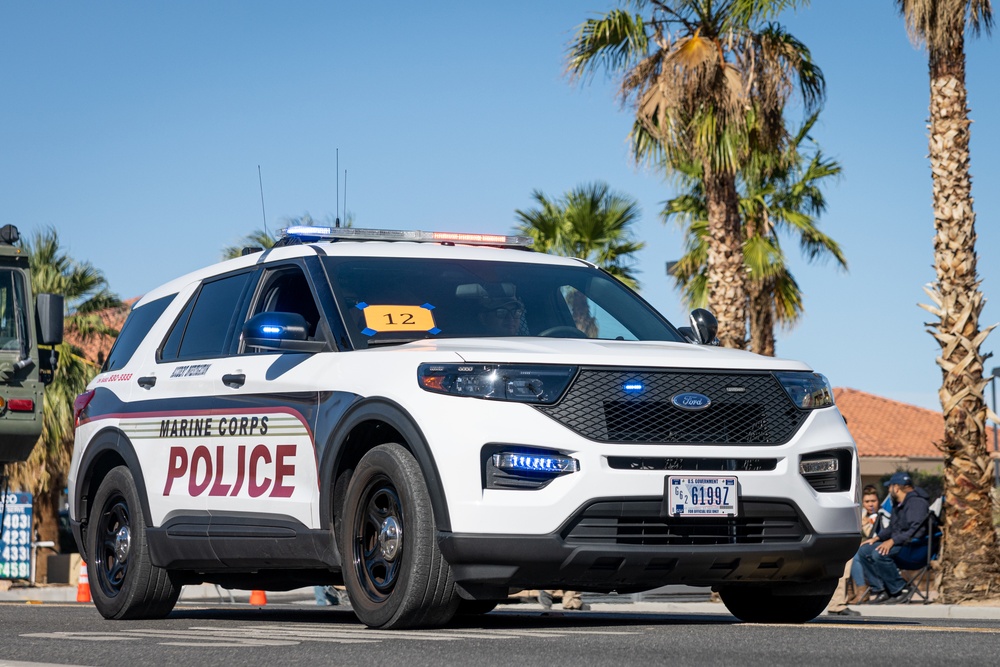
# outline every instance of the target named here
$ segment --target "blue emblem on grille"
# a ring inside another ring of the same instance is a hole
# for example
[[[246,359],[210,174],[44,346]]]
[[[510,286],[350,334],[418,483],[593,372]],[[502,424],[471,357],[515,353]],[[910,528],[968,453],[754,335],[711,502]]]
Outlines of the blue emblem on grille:
[[[683,392],[672,397],[671,401],[673,405],[681,409],[691,411],[703,410],[711,405],[711,399],[703,394],[692,392]]]

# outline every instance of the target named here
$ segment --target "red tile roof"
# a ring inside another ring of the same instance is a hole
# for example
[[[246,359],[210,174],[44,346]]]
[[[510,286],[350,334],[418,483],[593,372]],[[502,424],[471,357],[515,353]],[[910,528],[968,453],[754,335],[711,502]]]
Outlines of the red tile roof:
[[[67,329],[65,336],[66,342],[78,347],[82,350],[85,358],[99,366],[103,364],[115,340],[115,337],[102,335],[91,337],[84,341],[74,329]],[[115,308],[100,311],[99,315],[104,323],[119,332],[131,308],[141,297],[135,297],[123,302],[124,307],[120,309]]]
[[[859,457],[872,457],[944,458],[934,443],[941,441],[944,435],[944,420],[941,412],[918,407],[849,388],[834,388],[834,395],[837,406],[844,417],[857,445]]]

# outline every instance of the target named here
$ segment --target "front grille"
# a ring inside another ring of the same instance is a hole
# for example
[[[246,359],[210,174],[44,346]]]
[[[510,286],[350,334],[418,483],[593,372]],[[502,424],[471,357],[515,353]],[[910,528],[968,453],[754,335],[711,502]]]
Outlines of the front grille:
[[[573,518],[564,534],[567,543],[582,545],[690,546],[699,545],[787,543],[800,542],[807,534],[807,529],[795,508],[786,502],[756,501],[740,501],[738,516],[732,518],[720,517],[676,517],[664,518],[661,514],[663,506],[662,498],[653,500],[599,501],[586,507]]]
[[[652,470],[675,471],[771,471],[776,469],[778,459],[723,459],[687,457],[679,458],[655,457],[630,457],[608,456],[608,466],[613,469],[648,471]]]
[[[553,406],[538,406],[539,410],[586,438],[601,442],[681,444],[753,444],[776,445],[788,442],[805,420],[807,413],[796,408],[776,379],[769,372],[705,372],[584,368],[579,374],[561,401]],[[712,402],[708,408],[697,411],[682,410],[671,403],[672,396],[686,392],[697,392],[709,397]],[[633,396],[624,391],[625,383],[643,385],[642,392]]]

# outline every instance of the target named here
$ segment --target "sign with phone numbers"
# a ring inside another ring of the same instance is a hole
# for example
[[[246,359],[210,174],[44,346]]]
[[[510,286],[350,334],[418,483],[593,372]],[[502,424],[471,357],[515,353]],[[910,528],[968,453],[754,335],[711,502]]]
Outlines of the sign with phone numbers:
[[[2,530],[0,530],[0,579],[30,579],[30,561],[33,505],[31,493],[6,493],[0,500],[0,516],[2,516]]]

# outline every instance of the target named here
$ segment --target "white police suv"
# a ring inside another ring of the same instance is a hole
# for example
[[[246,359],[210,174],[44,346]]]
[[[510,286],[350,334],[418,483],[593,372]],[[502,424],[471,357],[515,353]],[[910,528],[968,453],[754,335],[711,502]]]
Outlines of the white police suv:
[[[623,284],[587,262],[531,252],[521,237],[308,227],[288,230],[276,246],[188,274],[148,293],[133,308],[101,372],[75,402],[76,438],[69,483],[73,531],[88,568],[95,606],[107,618],[151,618],[170,612],[184,583],[211,582],[234,588],[284,590],[311,584],[345,583],[355,614],[370,627],[395,628],[442,625],[458,613],[485,613],[516,588],[630,593],[673,583],[712,587],[736,616],[753,621],[804,621],[822,612],[859,540],[857,455],[826,379],[800,363],[715,347],[711,314],[696,310],[692,328],[677,329]]]

